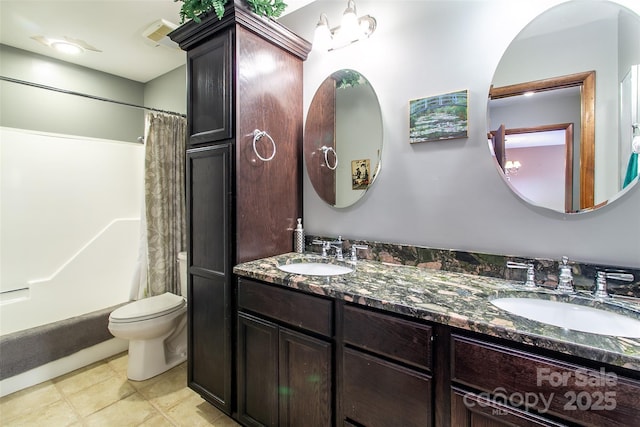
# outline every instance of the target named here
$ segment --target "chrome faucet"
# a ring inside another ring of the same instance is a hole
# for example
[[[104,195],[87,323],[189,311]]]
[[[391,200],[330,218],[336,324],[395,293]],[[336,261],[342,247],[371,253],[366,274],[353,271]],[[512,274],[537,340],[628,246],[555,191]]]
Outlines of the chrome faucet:
[[[535,276],[534,267],[533,263],[520,263],[516,262],[508,261],[506,265],[508,268],[521,269],[527,269],[527,278],[524,286],[531,288],[536,286],[535,281]]]
[[[571,294],[575,293],[574,285],[571,267],[568,264],[568,257],[564,256],[562,258],[562,263],[559,269],[559,281],[556,289],[561,292],[567,294]]]
[[[595,284],[594,297],[598,299],[606,299],[611,297],[608,292],[607,287],[607,279],[611,279],[624,281],[629,282],[633,282],[634,278],[632,274],[620,272],[614,272],[598,271],[596,277]]]
[[[338,240],[330,242],[330,247],[333,247],[335,250],[335,258],[340,261],[344,261],[343,253],[343,249],[342,244],[343,246],[343,241],[341,236],[338,236]]]
[[[340,235],[337,240],[333,241],[327,241],[316,239],[312,241],[312,244],[317,245],[322,245],[322,257],[327,259],[328,255],[328,251],[332,248],[336,249],[335,250],[335,255],[336,259],[341,261],[344,260],[342,251],[342,247],[343,241]]]
[[[357,251],[358,249],[363,250],[369,249],[367,245],[360,245],[354,244],[352,245],[351,246],[351,250],[350,261],[354,261],[353,262],[357,261]]]
[[[328,255],[328,251],[331,247],[331,242],[327,241],[319,240],[314,240],[313,239],[312,244],[317,245],[322,245],[322,254],[321,256],[326,259]]]

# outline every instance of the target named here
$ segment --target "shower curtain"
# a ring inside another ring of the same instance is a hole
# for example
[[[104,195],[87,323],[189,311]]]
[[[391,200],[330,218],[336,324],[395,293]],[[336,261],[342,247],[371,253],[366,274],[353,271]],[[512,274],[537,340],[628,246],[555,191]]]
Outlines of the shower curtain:
[[[179,270],[177,260],[178,253],[186,249],[185,194],[184,169],[185,165],[186,118],[164,114],[148,113],[146,117],[144,202],[138,268],[134,280],[132,299],[158,295],[168,291],[180,296]]]

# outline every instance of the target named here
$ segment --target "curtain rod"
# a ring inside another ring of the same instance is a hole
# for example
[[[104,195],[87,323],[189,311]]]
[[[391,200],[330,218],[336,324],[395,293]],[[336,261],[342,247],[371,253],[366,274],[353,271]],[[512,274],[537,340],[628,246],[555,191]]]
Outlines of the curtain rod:
[[[186,117],[186,115],[180,113],[148,107],[111,99],[63,89],[26,81],[3,76],[0,76],[0,80],[48,90],[66,94],[78,96],[101,101],[113,103],[130,107],[142,109],[150,111],[163,113],[182,117]]]

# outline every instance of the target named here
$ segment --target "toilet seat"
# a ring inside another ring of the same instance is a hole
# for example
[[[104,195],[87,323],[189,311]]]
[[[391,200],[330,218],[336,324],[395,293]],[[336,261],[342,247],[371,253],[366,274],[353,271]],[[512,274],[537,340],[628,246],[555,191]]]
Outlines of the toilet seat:
[[[135,301],[128,304],[113,311],[109,317],[109,321],[113,323],[132,323],[161,317],[182,309],[186,305],[186,301],[183,297],[167,292],[159,295]]]

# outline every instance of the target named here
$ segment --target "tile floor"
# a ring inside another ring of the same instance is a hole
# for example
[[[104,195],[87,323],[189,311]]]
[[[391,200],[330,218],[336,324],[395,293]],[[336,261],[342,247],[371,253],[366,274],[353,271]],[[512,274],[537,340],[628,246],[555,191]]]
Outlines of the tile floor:
[[[225,427],[240,426],[186,386],[187,378],[186,362],[161,375],[142,382],[129,381],[126,376],[127,354],[123,353],[54,379],[4,397],[0,399],[0,426],[36,426],[40,427],[85,426],[105,426],[109,427],[142,426],[162,427],[167,426],[186,426],[190,427],[205,426]]]

